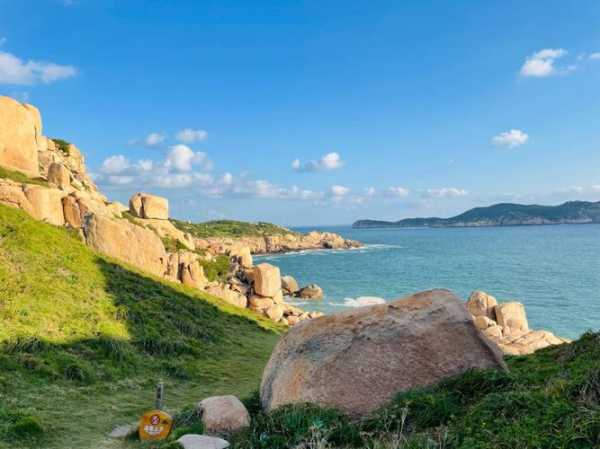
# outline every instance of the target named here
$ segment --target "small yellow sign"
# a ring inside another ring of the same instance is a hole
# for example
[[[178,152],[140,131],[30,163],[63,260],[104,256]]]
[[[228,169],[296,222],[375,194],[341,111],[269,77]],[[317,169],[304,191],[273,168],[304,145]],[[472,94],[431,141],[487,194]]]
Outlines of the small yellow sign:
[[[147,412],[141,417],[138,430],[140,439],[144,441],[153,441],[165,439],[169,434],[172,428],[173,420],[170,415],[160,410],[153,410],[148,412]]]

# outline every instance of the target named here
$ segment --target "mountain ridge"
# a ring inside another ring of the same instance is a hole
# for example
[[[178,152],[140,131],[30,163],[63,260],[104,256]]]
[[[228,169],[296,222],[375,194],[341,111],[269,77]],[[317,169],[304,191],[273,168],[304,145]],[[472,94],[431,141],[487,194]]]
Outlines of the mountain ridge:
[[[447,218],[434,217],[418,218],[408,218],[396,221],[391,221],[364,219],[358,220],[353,223],[352,227],[357,229],[366,228],[413,227],[428,227],[432,228],[451,227],[480,227],[503,226],[547,225],[564,224],[581,224],[600,223],[600,202],[578,201],[568,201],[559,205],[549,206],[533,204],[527,205],[512,203],[500,203],[489,206],[472,208],[458,215]]]

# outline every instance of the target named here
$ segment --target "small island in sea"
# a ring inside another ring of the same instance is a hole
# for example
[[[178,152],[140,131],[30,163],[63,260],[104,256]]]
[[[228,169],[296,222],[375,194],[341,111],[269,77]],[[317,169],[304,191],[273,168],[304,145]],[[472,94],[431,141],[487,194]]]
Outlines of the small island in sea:
[[[556,206],[532,205],[525,205],[510,203],[501,203],[486,207],[476,207],[456,216],[448,218],[429,217],[425,218],[408,218],[393,222],[388,221],[365,219],[359,220],[353,223],[353,228],[364,228],[427,227],[435,228],[444,227],[469,227],[502,226],[545,225],[568,224],[579,224],[600,223],[600,202],[570,201]]]

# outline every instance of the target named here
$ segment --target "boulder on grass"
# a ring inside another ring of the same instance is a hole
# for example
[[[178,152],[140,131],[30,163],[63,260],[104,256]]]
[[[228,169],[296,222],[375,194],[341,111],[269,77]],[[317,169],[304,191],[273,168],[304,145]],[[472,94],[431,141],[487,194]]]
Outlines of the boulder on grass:
[[[484,369],[489,368],[506,369],[502,354],[496,345],[483,336],[476,328],[462,301],[448,290],[434,290],[416,294],[391,303],[361,308],[306,321],[291,328],[277,344],[264,371],[260,393],[262,405],[267,412],[286,404],[309,402],[337,408],[354,417],[363,416],[386,404],[399,392],[435,384],[444,379],[475,368]]]
[[[216,396],[207,398],[199,402],[197,409],[204,427],[205,432],[212,434],[218,434],[235,431],[250,426],[250,417],[246,408],[243,404],[237,397],[230,395],[224,396]]]

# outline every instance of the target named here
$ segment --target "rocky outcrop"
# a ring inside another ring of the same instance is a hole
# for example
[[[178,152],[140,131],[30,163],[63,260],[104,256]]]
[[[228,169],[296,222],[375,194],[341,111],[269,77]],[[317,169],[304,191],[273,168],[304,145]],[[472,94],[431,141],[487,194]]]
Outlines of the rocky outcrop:
[[[168,200],[165,198],[145,193],[136,193],[130,198],[129,205],[130,205],[129,209],[132,214],[140,218],[151,219],[157,219],[166,220],[169,218],[168,207]]]
[[[43,148],[42,124],[39,112],[34,106],[20,103],[9,97],[0,96],[0,165],[11,169],[18,170],[30,176],[39,176],[38,155],[39,148]]]
[[[493,296],[481,291],[475,291],[471,295],[466,305],[468,311],[472,314],[475,326],[479,329],[506,354],[513,355],[522,355],[529,354],[546,347],[565,343],[569,341],[556,336],[550,332],[542,330],[532,331],[529,327],[524,305],[518,302],[499,303]]]
[[[286,275],[281,277],[282,289],[284,294],[290,296],[291,296],[297,293],[300,289],[298,284],[295,278],[289,275]]]
[[[84,216],[83,229],[86,243],[97,251],[124,261],[143,270],[158,276],[163,276],[165,272],[167,255],[162,241],[154,232],[135,225],[125,220],[116,220],[91,213]]]
[[[456,375],[473,368],[488,368],[505,369],[502,353],[477,330],[462,301],[447,290],[434,290],[417,294],[391,303],[366,307],[313,320],[294,327],[279,341],[264,371],[260,392],[262,405],[268,412],[285,404],[308,402],[335,407],[353,416],[362,416],[382,406],[399,392],[436,383],[445,378]]]
[[[297,297],[304,299],[318,300],[323,299],[324,295],[322,288],[316,284],[309,284],[299,290],[296,294]]]
[[[128,208],[121,204],[110,202],[99,190],[87,172],[83,155],[75,145],[60,139],[50,139],[42,135],[42,121],[38,110],[32,106],[22,104],[6,97],[0,97],[0,165],[43,179],[22,184],[6,179],[0,179],[0,203],[23,210],[35,218],[59,226],[67,226],[78,230],[88,245],[104,254],[156,275],[214,295],[239,308],[247,308],[250,298],[262,298],[265,307],[255,307],[256,300],[250,301],[250,307],[273,321],[283,324],[293,324],[319,315],[315,313],[307,313],[284,302],[279,269],[265,263],[254,269],[251,247],[230,239],[209,242],[197,239],[177,228],[169,221],[167,199],[146,193],[137,193],[131,197],[129,210],[133,216],[122,216]],[[228,255],[232,269],[225,280],[208,282],[201,264],[213,260],[215,255]],[[315,234],[305,238],[311,245],[347,245],[339,236]],[[272,249],[282,244],[275,238],[262,238],[262,245]],[[297,237],[286,238],[284,246],[294,247]]]
[[[356,241],[345,239],[334,233],[313,231],[307,234],[292,233],[291,231],[287,234],[267,236],[253,236],[234,238],[211,237],[211,238],[196,239],[196,246],[205,249],[214,254],[229,253],[233,247],[247,246],[252,254],[266,254],[290,252],[305,250],[328,249],[348,249],[362,247],[361,243]]]
[[[197,410],[203,425],[204,431],[209,434],[219,434],[232,432],[250,426],[250,417],[246,408],[240,400],[236,397],[231,395],[226,396],[216,396],[207,398],[199,402]]]

